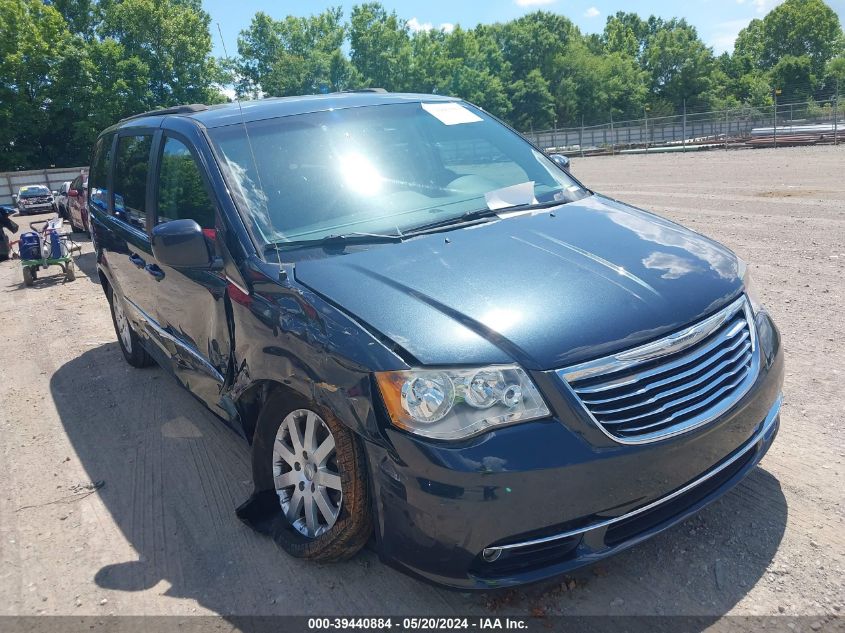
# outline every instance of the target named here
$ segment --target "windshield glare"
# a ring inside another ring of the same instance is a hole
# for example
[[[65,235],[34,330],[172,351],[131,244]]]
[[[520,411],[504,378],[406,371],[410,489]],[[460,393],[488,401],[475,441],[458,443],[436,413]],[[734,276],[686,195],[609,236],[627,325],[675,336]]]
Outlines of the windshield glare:
[[[445,110],[418,103],[409,103],[334,110],[247,123],[249,139],[241,123],[208,131],[232,186],[238,205],[257,237],[266,244],[310,240],[351,233],[397,234],[411,231],[415,227],[458,217],[469,211],[538,202],[568,202],[583,197],[587,193],[552,162],[509,129],[474,107],[450,102]]]

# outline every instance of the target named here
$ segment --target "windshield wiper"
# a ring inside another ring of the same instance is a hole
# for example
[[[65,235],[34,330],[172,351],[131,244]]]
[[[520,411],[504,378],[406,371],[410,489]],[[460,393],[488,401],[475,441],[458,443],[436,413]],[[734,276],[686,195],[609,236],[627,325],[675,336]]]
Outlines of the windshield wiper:
[[[458,225],[473,222],[477,220],[492,217],[496,217],[499,211],[486,208],[466,212],[460,215],[416,226],[410,229],[405,231],[404,235],[414,235],[444,227]]]
[[[502,214],[546,208],[563,205],[567,201],[559,200],[529,204],[517,205],[496,209],[485,208],[469,211],[461,215],[417,226],[405,232],[404,235],[415,235],[445,227],[451,227],[471,223],[484,218],[498,217]]]
[[[319,238],[307,240],[302,240],[284,241],[268,244],[266,248],[269,250],[281,249],[285,250],[318,246],[341,244],[358,244],[400,242],[404,235],[400,233],[394,234],[383,234],[359,232],[353,232],[344,234],[332,234]]]

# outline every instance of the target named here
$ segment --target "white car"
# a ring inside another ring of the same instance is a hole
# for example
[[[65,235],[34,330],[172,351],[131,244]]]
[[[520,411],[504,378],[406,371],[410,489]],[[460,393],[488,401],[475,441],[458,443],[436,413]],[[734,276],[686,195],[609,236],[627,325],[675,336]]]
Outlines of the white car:
[[[70,189],[71,181],[65,181],[60,187],[55,198],[56,211],[60,214],[58,215],[66,220],[68,219],[68,190]]]
[[[19,214],[24,215],[35,213],[41,213],[50,212],[55,210],[55,204],[53,195],[49,188],[43,185],[30,185],[21,187],[16,198],[16,204]]]

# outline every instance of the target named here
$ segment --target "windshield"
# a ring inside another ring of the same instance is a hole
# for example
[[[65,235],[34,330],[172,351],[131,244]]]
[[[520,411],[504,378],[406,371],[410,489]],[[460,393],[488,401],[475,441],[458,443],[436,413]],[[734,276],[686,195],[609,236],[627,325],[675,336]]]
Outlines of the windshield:
[[[482,111],[455,101],[429,104],[409,103],[352,108],[285,117],[247,123],[248,139],[242,123],[209,130],[210,135],[238,204],[255,234],[266,244],[290,241],[318,240],[328,236],[356,233],[398,234],[477,210],[552,201],[569,202],[588,194],[545,156],[513,132]]]
[[[21,189],[19,195],[19,196],[24,198],[35,197],[41,196],[50,195],[50,190],[43,186],[30,186]]]

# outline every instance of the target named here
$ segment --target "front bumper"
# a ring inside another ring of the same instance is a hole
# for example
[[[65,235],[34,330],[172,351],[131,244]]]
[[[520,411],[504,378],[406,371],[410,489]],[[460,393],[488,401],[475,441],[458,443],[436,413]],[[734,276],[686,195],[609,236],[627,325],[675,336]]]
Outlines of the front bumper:
[[[52,211],[53,207],[53,203],[40,203],[33,205],[28,205],[24,207],[18,207],[19,213],[22,215],[27,215],[36,213],[40,213],[48,211]]]
[[[377,521],[376,532],[379,552],[384,561],[429,581],[459,589],[491,589],[545,580],[621,551],[679,522],[728,491],[758,463],[770,446],[778,430],[784,362],[777,339],[752,388],[723,416],[699,429],[651,444],[633,446],[618,444],[596,432],[567,402],[564,389],[548,398],[558,418],[505,427],[460,445],[424,441],[392,429],[387,431],[390,447],[367,444]],[[552,378],[540,385],[547,397],[556,384]]]

